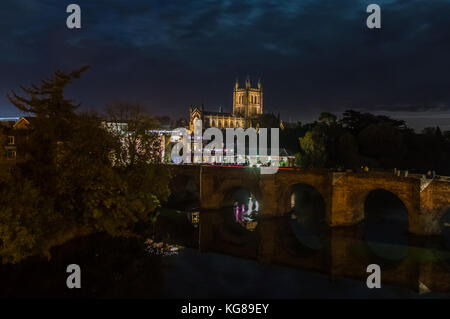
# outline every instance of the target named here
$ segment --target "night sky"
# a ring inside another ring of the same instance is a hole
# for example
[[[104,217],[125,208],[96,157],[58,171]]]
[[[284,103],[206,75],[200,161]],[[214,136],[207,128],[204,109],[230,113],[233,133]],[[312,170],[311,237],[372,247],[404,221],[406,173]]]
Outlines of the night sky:
[[[205,104],[206,110],[217,111],[221,105],[224,111],[231,111],[233,86],[237,75],[242,82],[248,74],[255,84],[258,77],[262,78],[265,111],[280,113],[284,120],[311,121],[322,111],[340,112],[350,108],[406,119],[409,125],[417,129],[438,124],[444,130],[450,130],[450,1],[434,0],[381,1],[327,0],[237,0],[97,0],[2,0],[0,15],[0,117],[19,115],[6,99],[6,93],[22,84],[27,86],[49,76],[57,69],[68,71],[89,64],[92,68],[70,87],[69,95],[82,104],[82,108],[101,110],[106,103],[119,99],[140,102],[156,115],[168,115],[174,118],[187,117],[189,104]],[[82,11],[82,30],[71,30],[66,27],[66,6],[71,3],[80,4]],[[371,2],[381,6],[381,29],[368,29],[366,25],[366,8]]]

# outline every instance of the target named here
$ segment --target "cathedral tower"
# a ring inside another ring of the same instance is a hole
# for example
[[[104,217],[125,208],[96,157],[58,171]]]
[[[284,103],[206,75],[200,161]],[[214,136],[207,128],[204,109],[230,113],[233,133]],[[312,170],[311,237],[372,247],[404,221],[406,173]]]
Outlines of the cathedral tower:
[[[244,87],[240,88],[238,79],[237,79],[234,87],[233,96],[233,116],[240,116],[246,118],[246,119],[263,113],[263,92],[261,82],[262,81],[258,80],[257,87],[252,89],[251,84],[250,77],[247,77]]]

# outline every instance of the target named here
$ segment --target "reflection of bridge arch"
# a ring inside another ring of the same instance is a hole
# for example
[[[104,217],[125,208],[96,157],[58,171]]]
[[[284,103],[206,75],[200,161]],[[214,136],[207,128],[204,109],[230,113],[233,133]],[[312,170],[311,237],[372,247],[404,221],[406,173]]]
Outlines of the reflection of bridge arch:
[[[440,221],[441,229],[442,234],[444,242],[444,245],[447,250],[450,250],[450,209],[445,213],[444,213]]]

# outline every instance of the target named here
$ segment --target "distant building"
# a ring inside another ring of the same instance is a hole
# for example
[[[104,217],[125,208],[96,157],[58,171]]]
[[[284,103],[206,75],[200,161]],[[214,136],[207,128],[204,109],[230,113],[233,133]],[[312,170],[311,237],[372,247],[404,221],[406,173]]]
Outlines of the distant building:
[[[256,87],[252,87],[251,82],[248,76],[243,87],[240,87],[238,79],[236,80],[233,91],[233,100],[232,113],[228,113],[222,112],[221,108],[216,112],[205,111],[204,106],[191,106],[189,110],[189,124],[187,127],[192,134],[194,131],[194,123],[197,119],[202,121],[202,130],[212,127],[221,129],[234,128],[254,128],[258,131],[259,128],[278,128],[283,129],[284,127],[279,115],[279,113],[277,118],[274,114],[268,113],[263,113],[263,90],[260,79],[258,81]],[[285,149],[279,149],[279,155],[273,156],[268,156],[270,161],[278,161],[281,166],[292,166],[294,157],[289,155]],[[223,155],[229,151],[225,148],[226,142],[226,136],[223,136],[222,149]],[[196,162],[210,162],[210,158],[203,156]],[[200,145],[196,144],[192,146],[192,151],[199,151]],[[203,139],[202,146],[204,147],[209,141]],[[245,154],[249,153],[248,145],[246,145]],[[245,159],[249,160],[250,156],[244,154]],[[258,162],[260,160],[259,155],[255,155]],[[235,149],[231,151],[236,154],[236,144]],[[219,160],[224,160],[220,157]]]
[[[27,134],[27,132],[31,127],[31,123],[29,123],[33,121],[33,118],[27,117],[16,117],[14,118],[0,118],[0,137],[1,135],[0,143],[2,143],[3,151],[4,152],[0,152],[0,162],[7,163],[15,163],[17,160],[22,158],[24,156],[20,152],[20,146]]]
[[[250,78],[246,78],[244,87],[239,87],[239,82],[237,79],[233,91],[233,109],[232,113],[228,113],[222,112],[220,107],[219,112],[205,111],[203,107],[191,106],[189,110],[190,115],[189,126],[190,131],[194,131],[194,120],[202,120],[203,128],[214,127],[221,129],[230,128],[244,128],[253,127],[258,128],[260,117],[263,113],[263,91],[260,79],[259,79],[256,88],[252,88],[251,85]]]

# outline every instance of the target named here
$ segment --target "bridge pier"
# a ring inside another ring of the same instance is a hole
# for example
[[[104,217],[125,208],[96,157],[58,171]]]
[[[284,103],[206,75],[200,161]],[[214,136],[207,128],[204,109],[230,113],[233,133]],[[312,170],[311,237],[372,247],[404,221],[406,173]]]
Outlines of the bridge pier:
[[[278,216],[282,215],[282,211],[279,206],[279,199],[277,196],[279,193],[279,185],[277,182],[275,175],[262,175],[259,182],[262,196],[260,199],[260,211],[263,216]]]
[[[444,225],[442,225],[442,219],[444,215],[450,213],[450,183],[447,181],[437,180],[433,180],[430,182],[426,180],[422,180],[420,192],[420,214],[417,215],[417,231],[419,231],[426,235],[429,234],[440,234]]]

